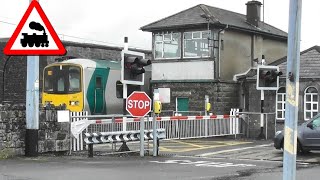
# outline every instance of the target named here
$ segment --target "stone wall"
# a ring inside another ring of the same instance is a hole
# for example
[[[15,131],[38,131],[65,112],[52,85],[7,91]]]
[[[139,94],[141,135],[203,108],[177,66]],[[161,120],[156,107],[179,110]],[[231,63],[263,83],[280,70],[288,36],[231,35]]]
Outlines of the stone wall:
[[[44,111],[40,111],[39,124],[39,130],[38,134],[39,138],[38,147],[38,153],[49,152],[69,151],[70,147],[70,124],[68,123],[61,123],[57,122],[57,111],[51,110],[42,110]]]
[[[256,85],[255,81],[248,81],[250,82],[245,82],[241,88],[245,88],[241,91],[245,92],[246,106],[247,107],[243,107],[244,111],[249,112],[247,118],[247,120],[249,124],[249,134],[250,138],[258,138],[259,135],[261,130],[260,120],[261,104],[261,91],[256,89]],[[275,105],[276,99],[276,91],[272,91],[266,90],[264,92],[264,107],[263,109],[264,113],[269,113],[265,117],[265,119],[263,133],[268,139],[272,139],[274,136],[276,129],[281,129],[281,125],[284,122],[280,122],[276,123],[280,126],[276,127],[275,126],[275,115],[276,103]]]
[[[229,114],[231,108],[235,108],[239,107],[239,84],[231,82],[219,82],[215,81],[199,82],[160,82],[152,81],[152,90],[158,88],[170,88],[171,94],[171,104],[163,104],[163,111],[170,110],[176,111],[176,97],[185,97],[189,98],[189,111],[201,111],[204,113],[204,104],[205,95],[208,95],[212,108],[211,113],[220,115],[225,114]]]
[[[276,131],[284,129],[284,125],[285,121],[283,120],[276,120],[275,114],[276,108],[276,91],[265,91],[264,110],[265,113],[272,113],[267,117],[268,129],[267,135],[269,139],[273,138]],[[254,80],[250,80],[250,81],[243,83],[242,89],[245,89],[242,91],[247,93],[245,94],[247,104],[244,111],[251,112],[255,112],[259,113],[261,110],[261,92],[256,89],[256,84]],[[305,122],[304,117],[304,98],[305,90],[309,87],[314,87],[319,90],[320,88],[319,80],[315,78],[300,78],[299,83],[298,111],[298,125]],[[257,137],[260,132],[260,115],[250,115],[250,137]],[[286,87],[286,82],[284,78],[279,81],[279,87]],[[317,102],[320,102],[319,97]]]
[[[26,123],[25,120],[25,107],[21,106],[17,106],[3,105],[4,106],[0,106],[0,152],[6,152],[10,154],[8,155],[20,155],[24,153],[24,143]]]
[[[26,109],[24,105],[11,105],[7,104],[0,106],[0,154],[15,155],[24,155],[25,140],[26,122]],[[69,135],[69,123],[58,123],[56,119],[56,111],[40,111],[39,120],[39,131],[38,152],[40,153],[58,151],[68,151],[70,146]]]
[[[275,113],[276,91],[264,91],[264,113],[268,113],[266,117],[265,115],[264,130],[263,132],[265,136],[266,134],[268,139],[272,139],[274,137],[275,131]],[[249,106],[249,112],[256,112],[260,113],[261,111],[261,94],[260,90],[256,90],[256,84],[250,85]],[[257,138],[260,133],[260,115],[250,115],[250,134],[252,138]]]

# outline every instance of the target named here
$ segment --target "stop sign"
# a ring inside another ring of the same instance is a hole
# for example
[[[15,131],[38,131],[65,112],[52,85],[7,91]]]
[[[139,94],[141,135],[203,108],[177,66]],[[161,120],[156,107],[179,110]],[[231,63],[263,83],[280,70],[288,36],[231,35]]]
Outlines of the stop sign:
[[[127,98],[126,103],[126,109],[132,116],[137,117],[142,117],[149,113],[151,110],[151,99],[145,92],[135,91]]]

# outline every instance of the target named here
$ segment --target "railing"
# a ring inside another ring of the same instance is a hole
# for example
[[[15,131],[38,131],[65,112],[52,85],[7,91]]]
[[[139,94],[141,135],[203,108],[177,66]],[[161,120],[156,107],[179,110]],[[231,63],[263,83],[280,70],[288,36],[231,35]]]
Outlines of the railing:
[[[232,135],[237,136],[237,135],[246,133],[245,127],[246,123],[236,115],[235,111],[233,111],[228,115],[195,116],[176,116],[156,117],[156,129],[165,129],[166,133],[165,139],[182,139],[195,138],[208,137]],[[89,133],[109,132],[126,131],[131,131],[140,130],[140,118],[124,117],[121,115],[86,115],[86,113],[72,113],[70,117],[71,119],[71,129],[80,129],[76,139],[73,140],[73,147],[81,147],[79,148],[73,148],[74,151],[81,150],[83,139],[82,135],[84,132]],[[144,117],[144,124],[145,130],[152,130],[152,117]]]
[[[235,116],[225,115],[214,115],[212,116],[179,116],[161,117],[157,117],[157,128],[161,128],[166,129],[166,139],[173,139],[194,138],[203,137],[218,136],[233,135],[242,134],[242,120]],[[91,133],[104,132],[125,131],[140,130],[140,118],[119,118],[103,119],[102,115],[99,119],[90,120],[86,119],[88,123],[88,127],[86,128],[86,132]],[[152,117],[145,117],[144,120],[146,130],[152,130]],[[71,119],[92,118],[89,116],[85,117],[81,116],[72,116]],[[123,126],[126,125],[126,128]]]
[[[161,116],[195,116],[193,115],[200,116],[205,114],[205,112],[203,111],[182,111],[166,110],[162,110],[161,112]]]
[[[256,134],[253,134],[249,131],[252,130],[257,130],[258,128],[254,125],[254,121],[258,121],[255,123],[259,123],[261,128],[262,127],[264,128],[265,138],[267,140],[269,136],[268,133],[270,128],[275,128],[272,131],[276,132],[278,130],[276,129],[277,123],[276,118],[274,118],[275,114],[274,112],[269,113],[251,112],[236,112],[236,115],[240,115],[238,116],[241,117],[243,124],[244,122],[246,127],[244,132],[246,135],[246,137],[251,138],[255,138]],[[264,117],[264,120],[265,121],[261,122],[260,117],[261,119],[261,113]],[[273,135],[274,134],[270,135],[273,136]],[[274,123],[273,125],[271,124]]]

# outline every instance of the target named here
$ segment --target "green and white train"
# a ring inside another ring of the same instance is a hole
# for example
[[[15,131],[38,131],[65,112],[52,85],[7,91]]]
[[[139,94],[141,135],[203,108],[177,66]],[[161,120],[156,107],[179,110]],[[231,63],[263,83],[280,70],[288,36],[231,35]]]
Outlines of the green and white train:
[[[64,106],[67,110],[78,112],[87,111],[91,114],[123,114],[123,98],[117,98],[116,84],[119,83],[121,71],[121,61],[103,60],[75,59],[70,59],[62,62],[57,62],[49,65],[44,68],[43,77],[42,100],[42,106]],[[141,89],[149,94],[149,82],[151,74],[147,67],[145,75],[145,81],[144,86],[135,86],[136,90]]]

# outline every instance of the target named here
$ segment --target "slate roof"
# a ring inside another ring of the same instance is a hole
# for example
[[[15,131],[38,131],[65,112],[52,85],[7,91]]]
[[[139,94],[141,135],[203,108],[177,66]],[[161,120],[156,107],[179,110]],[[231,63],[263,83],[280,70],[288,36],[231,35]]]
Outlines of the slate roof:
[[[240,30],[240,31],[253,32],[258,34],[262,34],[269,35],[284,39],[287,39],[287,33],[266,23],[259,22],[259,27],[256,27],[250,24],[246,21],[246,15],[241,14],[234,12],[218,8],[202,4],[200,4],[195,6],[175,14],[144,26],[139,29],[152,32],[155,31],[171,30],[176,29],[184,29],[190,27],[194,27],[207,25],[206,18],[201,17],[201,15],[205,14],[210,17],[210,23],[216,25],[224,27],[228,24],[228,28]]]
[[[300,55],[300,78],[320,78],[320,46],[314,46],[310,48],[301,52]],[[278,65],[283,74],[282,76],[285,77],[287,73],[286,74],[287,64],[287,57],[284,57],[271,63],[269,64],[272,65]]]

